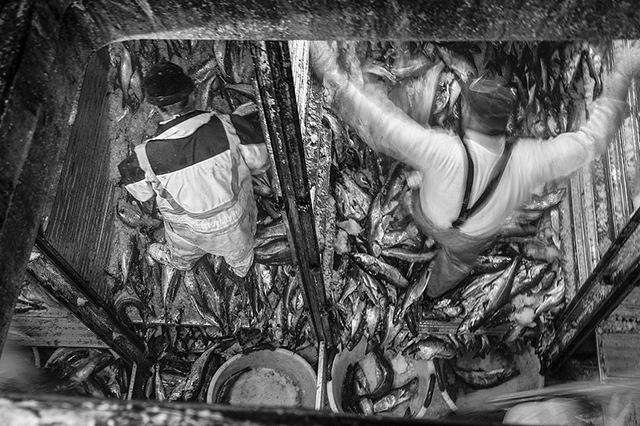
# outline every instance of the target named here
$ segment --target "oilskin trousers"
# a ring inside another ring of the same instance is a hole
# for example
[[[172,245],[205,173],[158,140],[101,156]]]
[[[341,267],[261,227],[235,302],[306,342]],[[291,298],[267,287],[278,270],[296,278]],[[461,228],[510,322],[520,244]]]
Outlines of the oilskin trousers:
[[[173,266],[181,270],[190,270],[203,255],[210,254],[222,256],[233,272],[240,277],[246,276],[253,263],[254,255],[254,237],[257,227],[257,209],[251,184],[242,186],[237,203],[241,203],[244,211],[239,217],[237,221],[224,228],[209,232],[196,231],[189,224],[172,222],[165,220],[165,237],[170,253],[170,260]]]
[[[412,207],[414,220],[422,232],[430,236],[441,245],[441,250],[432,262],[432,267],[425,292],[427,296],[433,298],[438,297],[455,288],[472,270],[479,255],[491,246],[492,238],[488,237],[476,237],[463,234],[457,228],[439,229],[425,216],[419,204],[419,194],[414,190],[412,198]]]

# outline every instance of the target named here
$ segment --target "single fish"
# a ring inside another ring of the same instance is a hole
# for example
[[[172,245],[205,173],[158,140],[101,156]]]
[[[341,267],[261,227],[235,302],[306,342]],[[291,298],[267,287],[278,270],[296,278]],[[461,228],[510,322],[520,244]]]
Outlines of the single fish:
[[[366,329],[366,321],[365,317],[366,307],[366,303],[363,299],[359,299],[357,303],[354,306],[354,310],[351,317],[350,326],[350,335],[347,347],[348,350],[352,350],[359,343],[363,336]]]
[[[222,363],[222,357],[216,352],[221,348],[216,343],[205,350],[196,360],[193,364],[186,379],[184,392],[182,396],[185,401],[193,400],[199,393],[204,383],[204,374],[209,368],[217,366],[216,370]]]
[[[257,114],[259,111],[259,107],[254,101],[250,101],[240,105],[233,110],[232,114],[244,117],[246,117],[253,114]],[[254,189],[255,192],[255,186]]]
[[[431,360],[435,358],[439,358],[450,359],[456,356],[456,350],[452,345],[445,341],[433,336],[428,336],[412,344],[403,350],[403,355],[410,355],[417,359],[424,360]]]
[[[162,221],[161,221],[143,213],[137,208],[123,198],[120,198],[116,205],[116,215],[120,221],[129,227],[139,229],[145,232],[151,231],[158,228],[162,225]]]
[[[381,347],[377,344],[374,344],[373,351],[375,361],[378,380],[377,381],[377,385],[375,389],[369,393],[364,396],[366,397],[375,400],[384,396],[391,390],[395,376],[395,372],[391,364],[382,351]]]
[[[409,284],[408,281],[397,268],[379,259],[364,253],[353,253],[351,256],[358,265],[366,271],[378,278],[382,279],[387,282],[399,288],[404,289],[408,288]]]
[[[241,83],[234,84],[224,84],[224,89],[233,91],[242,95],[250,99],[252,102],[257,103],[257,99],[255,91],[253,85]]]
[[[63,379],[67,382],[68,389],[73,387],[80,383],[84,382],[94,373],[106,367],[107,364],[113,360],[113,356],[109,353],[98,353],[93,355],[92,355],[83,363],[78,367],[69,372]]]
[[[558,279],[550,290],[546,292],[539,306],[535,309],[534,316],[537,317],[543,313],[559,305],[564,301],[565,293],[565,283],[563,279]]]
[[[334,193],[336,201],[336,206],[341,215],[346,219],[353,219],[359,222],[366,218],[369,210],[372,199],[370,195],[365,192],[348,174],[342,173],[339,181],[335,183]]]
[[[224,40],[216,40],[213,45],[213,49],[214,55],[218,69],[221,75],[225,81],[230,81],[231,79],[229,75],[227,74],[226,69],[225,62],[227,46],[227,42]]]
[[[169,265],[162,265],[162,298],[165,309],[167,311],[175,299],[179,285],[181,275],[181,271]]]
[[[58,370],[62,367],[74,364],[78,361],[87,358],[90,354],[90,350],[87,348],[67,348],[65,347],[56,349],[46,361],[43,367],[45,369],[54,370]]]
[[[340,305],[344,303],[347,297],[348,297],[356,291],[360,285],[362,281],[361,271],[360,268],[353,264],[351,264],[347,272],[346,276],[344,280],[344,285],[340,296],[337,302]]]
[[[405,296],[402,303],[401,309],[396,312],[394,321],[398,321],[404,316],[411,305],[412,305],[421,298],[423,293],[426,288],[430,274],[430,270],[429,266],[424,266],[419,273],[417,277],[411,281],[405,293]]]
[[[259,247],[264,245],[276,239],[288,238],[287,227],[284,221],[282,219],[273,222],[266,226],[260,227],[257,231],[255,235],[255,243],[254,247]]]
[[[213,75],[214,75],[216,70],[217,64],[217,60],[215,55],[204,60],[190,69],[188,73],[193,80],[196,86],[202,83]]]
[[[511,299],[520,294],[522,294],[537,286],[541,281],[546,273],[552,269],[554,264],[543,262],[535,262],[525,258],[522,258],[520,266],[516,274],[510,296]]]
[[[379,257],[382,250],[382,241],[384,234],[384,226],[381,202],[382,202],[382,192],[378,192],[371,202],[367,217],[367,235],[366,235],[369,248],[369,254],[375,257]]]
[[[422,263],[429,262],[435,258],[439,251],[438,250],[422,251],[418,251],[407,248],[401,247],[386,247],[382,249],[381,254],[384,257],[397,259],[405,261],[411,263]]]
[[[183,281],[185,289],[192,303],[192,305],[198,314],[211,325],[218,328],[222,328],[222,322],[221,318],[217,316],[213,309],[209,304],[209,301],[205,298],[203,289],[206,285],[205,283],[201,283],[194,271],[186,271],[183,275]],[[218,301],[223,300],[220,297]]]
[[[470,370],[453,369],[456,376],[469,385],[476,389],[485,389],[494,387],[511,379],[519,374],[519,370],[515,367],[508,366],[488,371],[480,370]]]
[[[292,263],[292,254],[288,239],[284,238],[275,239],[261,246],[254,249],[255,261],[262,264],[271,264],[275,265],[280,264],[288,264]]]
[[[122,91],[122,107],[124,108],[130,104],[129,93],[129,86],[131,78],[133,74],[133,66],[132,62],[131,53],[126,45],[123,42],[122,47],[122,54],[120,60],[119,76],[120,80],[120,87]]]
[[[419,381],[418,377],[415,377],[401,387],[391,390],[384,396],[373,403],[373,412],[375,413],[386,412],[391,410],[402,403],[410,400],[417,393],[418,389]]]
[[[400,229],[385,232],[382,242],[384,247],[393,247],[401,245],[416,247],[420,246],[418,239],[420,235],[420,232],[413,221],[409,221],[406,225]]]

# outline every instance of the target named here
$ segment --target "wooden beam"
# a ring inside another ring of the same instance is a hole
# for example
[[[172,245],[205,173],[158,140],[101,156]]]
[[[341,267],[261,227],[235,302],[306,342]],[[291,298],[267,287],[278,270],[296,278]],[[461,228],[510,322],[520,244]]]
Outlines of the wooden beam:
[[[138,336],[118,319],[115,313],[73,269],[42,237],[38,237],[28,266],[27,271],[53,296],[63,305],[72,312],[91,330],[111,348],[131,364],[135,363],[139,366],[146,366],[148,362],[144,350],[144,344]]]
[[[202,426],[216,425],[221,426],[290,426],[297,425],[320,426],[340,426],[427,425],[442,425],[443,421],[385,416],[365,416],[354,414],[338,414],[319,410],[287,408],[265,408],[189,403],[161,403],[136,400],[129,401],[67,397],[48,395],[0,395],[0,417],[4,425],[15,426],[27,424],[33,426],[75,426],[83,424],[130,426],[168,426],[179,425]],[[449,420],[446,425],[470,425],[469,421],[464,422]],[[500,423],[483,422],[484,425],[500,425]]]
[[[331,334],[326,315],[326,301],[320,256],[317,240],[305,160],[304,148],[291,67],[291,61],[287,42],[257,42],[252,45],[259,95],[268,133],[277,170],[296,260],[301,274],[306,304],[309,310],[316,339],[331,342]]]

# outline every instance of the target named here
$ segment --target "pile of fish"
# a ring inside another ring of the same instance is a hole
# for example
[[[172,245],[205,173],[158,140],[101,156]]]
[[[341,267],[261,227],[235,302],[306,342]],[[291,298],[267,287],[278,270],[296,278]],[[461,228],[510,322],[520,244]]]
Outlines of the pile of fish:
[[[480,257],[473,272],[453,293],[435,300],[425,300],[421,297],[430,261],[437,255],[439,248],[433,239],[419,231],[411,216],[411,169],[374,152],[349,128],[327,109],[322,120],[332,133],[334,152],[332,172],[333,190],[337,212],[333,282],[328,285],[328,297],[331,302],[330,320],[343,347],[352,349],[363,336],[380,343],[382,347],[402,350],[412,344],[419,334],[419,323],[425,320],[444,321],[457,324],[457,332],[443,336],[460,352],[480,342],[486,349],[489,341],[482,330],[502,325],[507,330],[501,337],[507,343],[529,338],[540,354],[553,336],[552,319],[564,302],[565,287],[560,232],[560,204],[566,192],[562,182],[549,184],[508,219],[494,245]],[[510,120],[508,132],[514,136],[547,138],[577,127],[584,112],[584,103],[601,93],[601,73],[606,60],[607,46],[575,42],[492,42],[472,43],[342,42],[340,46],[340,62],[351,74],[351,78],[384,87],[393,101],[419,122],[459,131],[460,83],[482,74],[500,75],[517,87],[519,96],[518,110]],[[429,99],[416,99],[411,96],[423,96]]]
[[[57,348],[49,357],[42,368],[53,373],[58,379],[53,387],[45,392],[61,393],[72,395],[87,396],[99,398],[111,398],[126,399],[129,391],[130,377],[131,370],[122,359],[113,355],[111,351],[87,348]]]
[[[421,375],[415,372],[407,377],[399,377],[401,384],[394,386],[397,374],[388,354],[374,341],[370,341],[370,348],[369,352],[372,356],[375,364],[375,387],[371,382],[363,367],[362,360],[357,360],[348,364],[342,383],[340,398],[342,411],[369,415],[383,413],[398,414],[398,409],[403,410],[400,414],[407,417],[414,417],[418,412],[411,412],[410,406],[415,398],[422,397],[419,407],[429,408],[434,394],[436,382],[440,391],[445,391],[445,380],[440,360],[453,358],[457,353],[452,345],[434,336],[429,336],[413,343],[403,351],[402,356],[427,361],[434,361],[435,368],[434,373],[430,374],[426,392],[420,393],[420,385]]]

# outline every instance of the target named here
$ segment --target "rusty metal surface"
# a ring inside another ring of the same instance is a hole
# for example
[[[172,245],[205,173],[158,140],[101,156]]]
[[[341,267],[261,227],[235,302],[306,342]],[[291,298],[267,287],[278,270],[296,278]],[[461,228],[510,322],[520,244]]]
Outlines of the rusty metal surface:
[[[291,62],[288,45],[284,42],[259,42],[252,46],[260,97],[275,161],[278,166],[280,184],[284,200],[286,214],[295,255],[302,279],[306,303],[317,339],[330,342],[330,329],[322,312],[326,309],[323,278],[308,180],[305,162],[305,157],[291,69]]]
[[[179,0],[168,0],[151,2],[102,0],[89,2],[73,2],[66,12],[67,28],[95,41],[97,47],[109,42],[130,38],[188,38],[273,40],[294,39],[414,39],[449,40],[488,39],[493,40],[552,39],[571,39],[634,38],[640,34],[639,18],[632,4],[610,1],[560,4],[556,1],[521,2],[517,0],[472,2],[437,0],[418,2],[407,0],[378,1],[370,0],[316,2],[312,0],[253,0],[248,2],[201,0],[186,2]]]
[[[594,332],[601,321],[614,311],[640,281],[640,211],[636,211],[629,222],[604,255],[601,262],[597,266],[558,319],[555,325],[555,337],[547,350],[543,355],[544,363],[549,370],[554,371],[561,365],[564,359],[570,355],[589,334]]]

